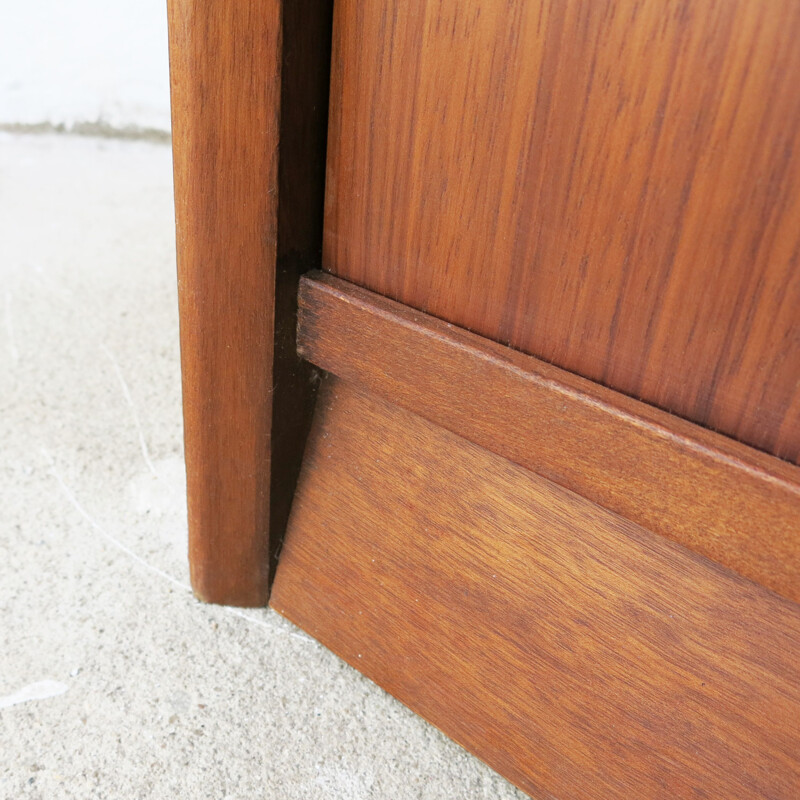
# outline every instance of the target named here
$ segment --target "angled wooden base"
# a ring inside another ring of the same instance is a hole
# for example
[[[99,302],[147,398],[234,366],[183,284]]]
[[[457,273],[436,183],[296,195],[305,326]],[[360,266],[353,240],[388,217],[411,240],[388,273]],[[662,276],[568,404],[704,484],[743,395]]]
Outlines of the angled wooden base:
[[[800,779],[800,607],[736,574],[414,414],[330,376],[320,396],[271,601],[273,607],[535,797],[578,798],[797,798]]]
[[[662,534],[793,600],[800,601],[800,468],[731,439],[541,361],[321,272],[301,279],[298,346],[302,355],[313,363],[506,458],[651,531]]]

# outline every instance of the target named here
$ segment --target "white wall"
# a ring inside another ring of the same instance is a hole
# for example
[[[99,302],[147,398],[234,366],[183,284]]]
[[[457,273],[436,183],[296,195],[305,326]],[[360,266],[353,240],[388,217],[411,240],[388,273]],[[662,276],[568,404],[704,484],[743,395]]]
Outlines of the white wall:
[[[166,0],[1,0],[0,5],[0,124],[18,123],[27,124],[49,123],[70,126],[76,123],[100,121],[117,128],[132,126],[169,130],[169,89],[166,21]]]

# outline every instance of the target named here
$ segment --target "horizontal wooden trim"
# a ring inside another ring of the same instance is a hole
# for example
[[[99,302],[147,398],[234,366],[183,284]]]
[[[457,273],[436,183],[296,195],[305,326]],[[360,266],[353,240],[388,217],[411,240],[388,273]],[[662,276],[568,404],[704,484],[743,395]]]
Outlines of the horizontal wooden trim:
[[[299,294],[298,350],[306,359],[530,470],[650,530],[666,536],[794,600],[800,600],[800,468],[575,375],[323,273],[316,272],[302,278]]]
[[[800,607],[743,578],[389,402],[328,375],[320,394],[270,604],[343,658],[538,799],[615,800],[622,798],[716,798],[796,800],[800,773]]]

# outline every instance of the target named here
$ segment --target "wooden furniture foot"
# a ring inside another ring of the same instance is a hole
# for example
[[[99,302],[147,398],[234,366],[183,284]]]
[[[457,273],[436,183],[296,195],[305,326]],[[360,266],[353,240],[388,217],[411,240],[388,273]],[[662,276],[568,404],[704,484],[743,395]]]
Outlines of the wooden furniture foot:
[[[296,480],[314,397],[313,369],[297,359],[294,336],[298,277],[319,262],[320,254],[332,3],[328,0],[203,3],[199,0],[168,0],[185,441],[189,513],[189,543],[192,585],[198,597],[209,602],[246,606],[265,605]]]

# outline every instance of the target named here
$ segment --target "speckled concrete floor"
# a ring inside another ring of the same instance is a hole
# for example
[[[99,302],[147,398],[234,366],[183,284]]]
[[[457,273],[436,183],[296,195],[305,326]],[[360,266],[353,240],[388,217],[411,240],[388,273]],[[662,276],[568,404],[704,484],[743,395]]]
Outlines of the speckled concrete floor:
[[[187,574],[170,153],[164,145],[62,136],[1,136],[0,141],[0,739],[0,798],[238,798],[311,799],[520,798],[524,795],[273,612],[202,606],[190,594]]]

